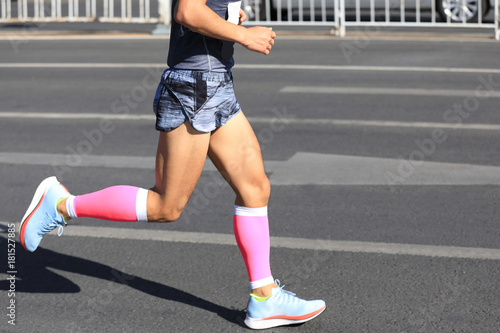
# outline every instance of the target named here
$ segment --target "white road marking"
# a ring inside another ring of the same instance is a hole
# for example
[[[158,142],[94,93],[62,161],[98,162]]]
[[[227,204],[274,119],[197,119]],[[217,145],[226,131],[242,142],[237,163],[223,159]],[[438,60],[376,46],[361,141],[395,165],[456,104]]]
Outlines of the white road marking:
[[[350,66],[328,65],[285,64],[236,64],[233,69],[287,70],[326,71],[366,71],[389,72],[425,72],[448,73],[475,73],[496,74],[500,73],[500,69],[496,68],[477,68],[443,67],[429,67],[407,66]],[[71,63],[67,62],[61,63],[34,63],[0,63],[0,68],[85,68],[111,68],[167,68],[166,63]]]
[[[0,41],[14,41],[19,40],[24,41],[39,40],[43,41],[50,40],[64,41],[83,40],[94,40],[98,41],[117,40],[125,40],[144,41],[160,39],[170,40],[169,35],[154,35],[147,33],[124,33],[120,31],[107,31],[107,33],[84,34],[72,33],[74,32],[67,33],[55,30],[53,31],[42,31],[38,34],[19,32],[18,33],[14,32],[0,36]]]
[[[308,125],[349,126],[374,127],[409,128],[416,128],[429,129],[433,128],[450,129],[475,130],[491,130],[496,131],[500,130],[500,124],[485,124],[463,123],[459,124],[455,123],[429,122],[396,121],[374,120],[360,120],[317,118],[282,118],[248,117],[248,119],[251,123],[258,124],[271,124],[273,123],[280,124]]]
[[[291,64],[238,64],[233,68],[240,69],[271,69],[294,70],[309,70],[332,71],[369,71],[392,72],[399,72],[403,71],[408,72],[427,72],[450,73],[482,73],[491,74],[500,73],[500,69],[496,68],[468,68],[446,67],[428,67],[406,66],[347,66],[325,65],[313,65]]]
[[[366,95],[393,95],[416,96],[422,96],[426,97],[431,96],[460,97],[475,96],[475,90],[459,90],[429,89],[407,88],[380,88],[358,87],[340,87],[318,86],[286,86],[279,91],[282,93],[290,93],[297,94],[301,93],[312,94],[343,94]],[[500,98],[500,92],[490,92],[488,98]]]
[[[143,115],[135,114],[109,114],[103,113],[61,113],[39,112],[0,112],[0,118],[34,119],[56,119],[63,120],[86,119],[98,119],[121,120],[145,120],[150,121],[155,120],[155,116],[152,114]]]
[[[414,35],[406,33],[402,36],[399,34],[385,33],[347,32],[346,36],[340,39],[333,35],[326,35],[315,33],[305,33],[285,31],[281,31],[276,29],[280,41],[293,41],[298,40],[306,42],[322,40],[343,42],[352,41],[359,42],[359,37],[368,38],[373,41],[378,41],[402,43],[413,43],[417,41],[437,43],[460,43],[464,42],[477,43],[496,43],[498,42],[487,34],[464,35],[454,34],[447,35],[423,34],[418,34]],[[149,33],[125,33],[121,31],[108,31],[105,33],[99,33],[87,35],[76,33],[70,31],[64,32],[53,30],[55,31],[41,31],[37,34],[21,32],[13,32],[0,35],[0,41],[13,41],[20,40],[24,41],[39,40],[45,41],[46,40],[68,41],[77,40],[95,40],[99,41],[114,40],[131,40],[146,41],[158,39],[170,40],[170,35],[153,35]],[[248,24],[243,24],[246,26],[252,26]]]
[[[380,127],[420,128],[427,129],[434,128],[451,129],[474,130],[491,130],[496,131],[500,130],[500,124],[479,124],[463,123],[459,124],[453,123],[429,122],[388,121],[382,120],[360,120],[317,118],[309,118],[285,117],[281,118],[261,117],[248,117],[249,121],[254,124],[262,124],[267,125],[271,124],[314,125],[345,126]],[[124,121],[136,121],[140,120],[149,121],[155,121],[155,115],[128,114],[122,115],[118,114],[94,113],[59,113],[25,112],[0,112],[0,118],[27,119],[55,119],[64,120],[87,119],[104,119]]]
[[[271,237],[271,246],[275,248],[314,250],[336,252],[344,252],[417,256],[451,258],[467,259],[500,260],[500,249],[426,245],[353,241],[342,241],[285,237]],[[65,228],[63,237],[85,237],[115,239],[122,239],[190,243],[224,245],[236,246],[234,235],[230,234],[187,232],[164,230],[153,230],[120,228],[80,226],[72,225]],[[8,222],[0,222],[5,227]],[[52,232],[48,235],[56,235],[56,232]],[[15,229],[18,230],[18,224]]]
[[[78,69],[83,68],[85,69],[90,68],[109,68],[111,69],[116,68],[120,69],[125,68],[165,68],[168,66],[163,63],[1,63],[0,68],[63,68],[65,69],[70,68],[74,68]]]
[[[500,185],[500,167],[452,163],[445,163],[421,161],[413,161],[383,158],[298,152],[287,161],[264,161],[266,171],[270,173],[270,181],[274,185],[382,185]],[[67,168],[82,167],[93,167],[142,169],[153,170],[155,166],[155,160],[153,156],[122,156],[100,155],[56,154],[0,152],[0,163],[10,165],[33,165],[52,166],[55,171]],[[208,158],[203,169],[207,171],[216,171],[215,167]]]
[[[0,163],[15,165],[34,165],[57,166],[78,167],[94,167],[117,168],[146,169],[154,169],[155,165],[155,157],[129,156],[92,155],[64,154],[54,154],[32,153],[0,152]]]

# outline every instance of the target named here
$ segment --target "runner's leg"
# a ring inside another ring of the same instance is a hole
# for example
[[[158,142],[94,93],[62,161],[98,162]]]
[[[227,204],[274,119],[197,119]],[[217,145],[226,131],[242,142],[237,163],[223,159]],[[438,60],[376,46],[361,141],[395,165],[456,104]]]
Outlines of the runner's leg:
[[[189,122],[185,122],[182,126],[170,132],[161,132],[160,134],[156,159],[156,185],[149,191],[148,200],[148,220],[152,221],[167,222],[174,221],[180,216],[196,186],[202,172],[207,155],[210,138],[210,133],[202,133],[193,129]]]
[[[156,160],[156,185],[147,193],[147,221],[167,222],[174,221],[180,216],[192,193],[201,174],[206,157],[210,137],[210,133],[201,133],[194,130],[188,121],[176,129],[169,132],[160,132],[159,137]],[[137,188],[129,186],[114,186],[96,192],[76,197],[75,209],[78,216],[101,218],[110,220],[133,221],[135,217],[131,215],[129,219],[119,219],[123,214],[124,209],[135,210],[135,195],[129,195],[129,200],[124,194],[132,192]],[[58,205],[58,210],[65,218],[69,217],[65,198]]]
[[[242,111],[223,126],[214,131],[211,136],[209,150],[209,156],[220,172],[236,193],[235,210],[233,221],[235,236],[246,265],[252,291],[257,296],[271,296],[271,289],[275,287],[270,268],[270,248],[269,227],[267,215],[267,206],[270,193],[270,183],[265,173],[259,144],[253,131]]]
[[[269,230],[267,215],[267,204],[270,192],[269,180],[265,174],[259,145],[252,128],[241,111],[237,116],[213,133],[210,141],[209,156],[225,178],[231,185],[237,195],[236,199],[235,214],[233,219],[236,239],[245,261],[250,280],[252,293],[247,304],[245,323],[250,328],[261,329],[306,322],[316,317],[326,309],[325,301],[319,300],[308,301],[298,298],[292,293],[284,291],[277,279],[278,286],[274,283],[268,283],[272,279],[269,260],[270,248]]]

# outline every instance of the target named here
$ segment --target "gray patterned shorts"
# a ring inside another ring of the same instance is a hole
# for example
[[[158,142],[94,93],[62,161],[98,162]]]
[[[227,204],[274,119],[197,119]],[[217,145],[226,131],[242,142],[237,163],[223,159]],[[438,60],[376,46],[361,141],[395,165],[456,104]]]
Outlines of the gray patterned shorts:
[[[170,131],[182,125],[185,121],[189,121],[194,129],[200,132],[208,133],[223,125],[241,110],[240,106],[235,97],[231,72],[211,72],[184,70],[167,69],[163,74],[155,95],[153,108],[156,115],[156,129],[160,131]]]

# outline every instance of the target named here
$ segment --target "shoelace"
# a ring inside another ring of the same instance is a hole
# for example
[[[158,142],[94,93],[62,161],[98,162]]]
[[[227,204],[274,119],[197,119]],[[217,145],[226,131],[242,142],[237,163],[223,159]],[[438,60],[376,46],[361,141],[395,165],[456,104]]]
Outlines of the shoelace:
[[[64,229],[64,227],[68,226],[67,225],[67,221],[64,221],[63,219],[63,224],[58,224],[58,230],[57,234],[59,238],[63,233]]]
[[[296,295],[295,293],[288,291],[284,290],[285,285],[281,286],[280,282],[277,278],[275,281],[276,284],[280,290],[279,295],[277,301],[281,303],[296,304],[297,304],[301,301],[300,300]]]
[[[64,228],[67,224],[64,220],[63,225],[56,222],[53,222],[50,216],[47,215],[45,216],[46,220],[52,221],[51,222],[42,226],[44,230],[44,234],[48,233],[49,232],[55,228],[56,227],[52,227],[54,223],[56,223],[58,228],[57,234],[59,237],[63,234]]]
[[[57,234],[59,238],[63,233],[64,229],[64,226],[62,225],[58,225],[58,230]]]

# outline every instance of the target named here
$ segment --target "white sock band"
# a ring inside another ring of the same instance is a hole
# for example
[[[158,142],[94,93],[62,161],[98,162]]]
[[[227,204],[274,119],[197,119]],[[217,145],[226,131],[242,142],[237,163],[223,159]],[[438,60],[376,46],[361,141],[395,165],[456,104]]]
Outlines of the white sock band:
[[[143,188],[140,188],[137,193],[136,200],[136,213],[137,221],[142,222],[147,222],[147,204],[148,190]]]
[[[274,283],[274,280],[272,276],[269,277],[255,281],[250,282],[250,287],[252,290]]]
[[[66,207],[68,215],[72,218],[77,218],[77,216],[74,207],[74,202],[75,196],[71,195],[66,201]]]
[[[234,205],[233,215],[244,216],[266,216],[268,215],[267,206],[258,208],[250,208],[242,206]]]

